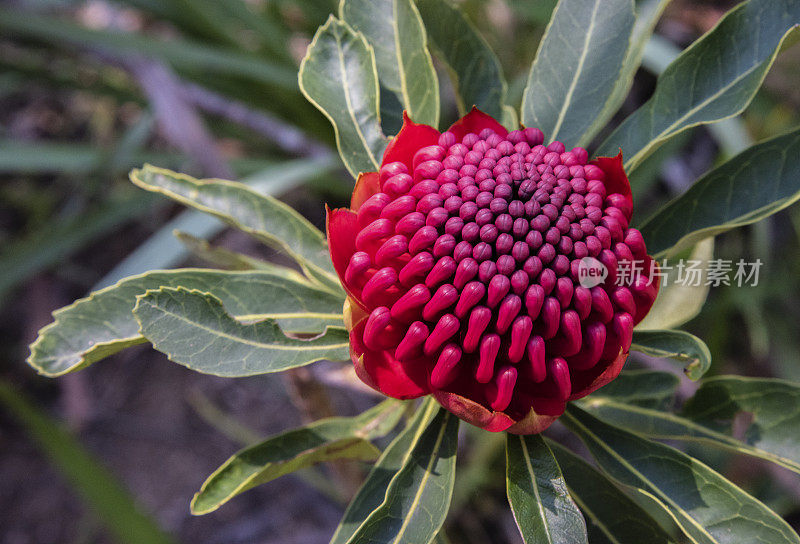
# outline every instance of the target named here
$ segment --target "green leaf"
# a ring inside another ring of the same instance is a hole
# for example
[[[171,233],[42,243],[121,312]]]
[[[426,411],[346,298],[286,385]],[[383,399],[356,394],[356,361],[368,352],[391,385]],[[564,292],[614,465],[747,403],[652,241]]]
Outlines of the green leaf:
[[[54,217],[32,233],[18,240],[5,242],[0,253],[0,300],[6,300],[9,292],[40,271],[56,266],[78,250],[86,246],[91,242],[104,237],[132,219],[146,215],[152,208],[153,202],[150,195],[141,194],[127,194],[121,198],[115,197],[84,210],[77,210],[68,217]]]
[[[384,133],[393,134],[397,134],[401,129],[404,121],[403,116],[404,107],[399,98],[392,92],[381,86],[380,91],[380,107],[381,125]]]
[[[681,133],[667,142],[644,160],[629,176],[629,181],[634,202],[641,202],[649,196],[660,180],[663,170],[670,160],[676,160],[688,147],[696,130],[691,129]],[[631,221],[632,225],[637,226],[641,221],[640,212],[643,211],[637,208]]]
[[[523,436],[507,434],[506,441],[506,473],[507,493],[512,512],[525,544],[580,543],[588,543],[585,522],[580,512],[570,496],[560,468],[551,450],[540,435]]]
[[[800,129],[790,133],[759,143],[727,161],[703,176],[688,190],[668,204],[645,223],[640,229],[647,243],[648,250],[654,255],[671,254],[704,239],[732,229],[759,221],[785,208],[800,199],[800,161],[795,160],[800,152]]]
[[[260,43],[267,48],[272,57],[290,60],[286,41],[290,29],[281,26],[256,7],[252,7],[242,0],[219,2],[204,0],[197,2],[182,0],[122,0],[127,4],[148,12],[160,20],[167,20],[187,34],[198,34],[209,39],[220,38],[219,34],[221,30],[226,41],[238,44],[243,48],[252,50]],[[249,27],[250,32],[242,32],[243,28],[238,27]]]
[[[170,20],[187,32],[198,33],[207,41],[216,41],[247,50],[255,50],[264,42],[270,46],[277,40],[281,40],[280,47],[270,47],[268,58],[278,58],[289,61],[285,39],[289,29],[282,29],[273,24],[269,24],[268,20],[252,9],[242,0],[228,0],[221,2],[210,0],[159,0],[155,3],[151,0],[125,0],[130,4],[153,12],[157,18]]]
[[[326,116],[333,126],[340,155],[346,167],[355,178],[359,172],[375,172],[379,170],[382,155],[387,143],[380,126],[378,77],[375,56],[372,48],[361,33],[355,32],[345,23],[330,16],[327,22],[319,28],[300,66],[299,76],[300,88],[306,98]]]
[[[181,243],[173,235],[174,230],[180,230],[199,237],[211,238],[225,227],[223,222],[205,213],[195,210],[186,210],[169,221],[122,260],[97,283],[94,290],[109,286],[127,277],[137,275],[151,270],[172,268],[179,265],[187,256],[187,252]],[[260,161],[256,171],[242,178],[241,182],[249,186],[260,194],[276,195],[290,190],[318,176],[328,176],[335,165],[339,163],[337,154],[331,153],[325,157],[311,159],[307,158],[280,162],[271,164],[267,161]],[[252,172],[252,161],[246,161],[247,169]]]
[[[367,478],[354,498],[349,504],[339,525],[331,540],[330,544],[346,544],[364,521],[384,500],[386,490],[391,480],[404,464],[414,444],[418,441],[421,434],[437,413],[437,404],[431,398],[427,398],[422,404],[406,427],[388,446],[371,470]]]
[[[111,156],[111,151],[96,146],[62,142],[43,141],[35,144],[13,140],[9,138],[2,138],[0,142],[0,173],[22,173],[26,174],[59,173],[70,175],[90,175],[102,170],[104,165],[107,165]],[[149,158],[166,162],[170,160],[170,156],[153,157]],[[138,159],[147,153],[137,153],[133,158]],[[172,155],[173,160],[178,159],[177,155]]]
[[[499,490],[496,470],[487,471],[487,466],[496,466],[496,462],[505,454],[505,433],[488,433],[479,427],[471,426],[466,426],[464,430],[464,437],[470,446],[468,461],[464,462],[456,480],[450,509],[455,512],[461,511],[474,496],[489,488]]]
[[[702,271],[699,281],[688,282],[680,280],[680,269],[676,266],[671,266],[662,280],[658,295],[649,313],[635,328],[635,330],[654,330],[673,329],[691,320],[699,314],[707,298],[711,283],[706,283],[707,278],[708,262],[714,258],[714,238],[710,237],[701,241],[687,253],[687,264],[691,261],[698,261],[698,269]]]
[[[449,67],[459,112],[462,116],[474,105],[487,114],[505,123],[511,120],[505,108],[507,86],[499,61],[485,40],[459,9],[446,0],[415,0],[421,15],[430,39],[436,50],[437,56]],[[518,128],[514,122],[514,126],[505,125],[511,129]]]
[[[697,337],[687,332],[678,330],[653,330],[643,331],[635,330],[633,336],[632,351],[637,351],[654,357],[669,358],[685,363],[684,372],[691,380],[698,380],[707,372],[711,364],[711,354],[705,343]]]
[[[404,405],[394,400],[388,400],[356,417],[340,417],[323,419],[306,426],[285,432],[239,451],[208,477],[194,497],[191,504],[192,513],[198,515],[212,512],[240,493],[294,471],[320,463],[337,459],[353,459],[368,461],[378,458],[381,452],[370,443],[369,439],[385,435],[397,424],[404,411]]]
[[[142,512],[136,501],[112,473],[102,465],[81,445],[79,441],[41,411],[29,400],[7,383],[0,382],[0,403],[24,426],[25,430],[74,488],[77,493],[86,503],[91,513],[96,515],[112,534],[115,542],[134,544],[168,544],[176,542],[161,530],[156,523]]]
[[[330,325],[341,325],[342,298],[312,284],[293,270],[276,268],[272,271],[232,272],[197,269],[185,269],[170,271],[155,271],[129,278],[54,312],[54,322],[41,330],[38,338],[32,345],[28,362],[41,374],[52,377],[78,370],[125,348],[145,341],[139,332],[139,326],[132,314],[138,296],[151,289],[181,286],[215,294],[230,315],[247,320],[271,318],[287,331],[302,332],[318,332]]]
[[[797,453],[800,436],[797,432],[798,413],[800,413],[800,388],[793,384],[777,380],[736,377],[717,377],[705,382],[679,415],[661,409],[630,405],[622,399],[593,395],[581,404],[603,420],[652,438],[695,442],[766,460],[800,474],[800,457]],[[761,391],[767,393],[762,399]]]
[[[628,405],[615,399],[593,396],[584,403],[585,407],[605,420],[654,438],[697,442],[764,459],[800,474],[800,456],[796,455],[800,436],[796,431],[800,402],[800,389],[797,385],[779,380],[723,376],[706,380],[694,396],[688,401],[680,415]]]
[[[704,381],[694,396],[687,401],[679,415],[621,405],[612,399],[590,397],[587,402],[592,411],[605,419],[652,437],[702,443],[761,458],[780,465],[800,474],[800,385],[782,380],[762,378],[749,378],[738,376],[719,376]]]
[[[167,196],[183,204],[215,216],[271,245],[276,246],[295,259],[313,279],[323,280],[326,286],[338,288],[339,283],[332,266],[324,234],[293,209],[275,198],[261,194],[241,183],[216,179],[201,180],[167,170],[146,165],[141,169],[134,169],[130,174],[131,181],[141,188]]]
[[[522,105],[522,124],[542,129],[548,141],[560,140],[570,149],[580,142],[585,144],[602,125],[598,125],[598,117],[612,93],[623,66],[634,24],[633,0],[560,0],[550,21],[530,71]]]
[[[646,46],[652,35],[656,24],[670,0],[635,0],[635,21],[630,38],[630,44],[623,62],[621,72],[615,83],[611,94],[607,100],[603,109],[597,116],[595,121],[578,142],[578,145],[585,146],[589,144],[596,135],[598,131],[604,127],[623,103],[633,83],[634,77],[641,64]]]
[[[379,76],[382,85],[395,93],[409,115],[416,122],[438,127],[440,106],[438,79],[427,46],[427,36],[419,13],[412,0],[342,0],[340,6],[340,17],[356,31],[361,33],[373,48]]]
[[[454,483],[458,424],[459,419],[432,403],[424,409],[435,410],[436,414],[425,427],[420,427],[421,433],[416,433],[399,469],[388,484],[382,501],[363,522],[347,542],[351,544],[383,544],[428,543],[435,538],[443,523],[448,511]]]
[[[800,400],[800,385],[778,379],[752,378],[737,376],[720,376],[705,380],[698,391],[683,407],[682,415],[713,430],[730,434],[734,433],[734,418],[740,414],[752,419],[744,430],[743,440],[752,446],[792,460],[796,471],[800,471]]]
[[[173,234],[187,249],[192,254],[196,257],[208,263],[227,270],[272,270],[276,268],[283,268],[268,262],[212,244],[207,240],[197,237],[185,232],[179,231],[174,231]]]
[[[509,105],[503,105],[503,112],[500,118],[501,124],[509,130],[514,130],[519,129],[520,125],[516,109]]]
[[[571,404],[561,420],[581,438],[605,473],[620,484],[638,489],[662,504],[689,539],[695,544],[726,544],[753,543],[776,544],[800,543],[800,538],[782,518],[731,482],[699,461],[671,447],[653,442],[624,430],[607,424]]]
[[[616,402],[656,409],[667,409],[672,402],[677,388],[680,382],[676,375],[668,372],[645,370],[624,370],[617,378],[591,395],[591,399],[602,398],[608,398]]]
[[[140,326],[140,333],[172,361],[183,365],[198,372],[221,376],[235,377],[277,372],[306,365],[321,360],[349,360],[349,338],[345,328],[327,327],[322,334],[309,338],[290,337],[285,334],[274,319],[266,319],[247,324],[238,321],[226,311],[220,299],[208,293],[179,286],[175,288],[162,287],[138,296],[133,314]]]
[[[749,0],[733,9],[710,31],[684,51],[660,76],[653,96],[610,135],[597,151],[597,155],[615,155],[621,147],[626,156],[625,167],[631,171],[657,147],[676,134],[691,127],[714,122],[733,116],[743,111],[762,83],[784,40],[800,21],[800,5],[794,0]]]
[[[562,471],[571,495],[589,521],[588,525],[589,541],[593,543],[597,541],[601,532],[610,544],[666,544],[672,541],[668,535],[648,513],[616,487],[614,483],[601,472],[573,453],[556,443],[548,440],[550,446]]]
[[[87,176],[105,172],[110,168],[112,172],[128,172],[132,167],[148,162],[176,168],[191,159],[177,152],[162,152],[142,150],[125,150],[123,138],[113,148],[100,148],[96,145],[57,141],[20,142],[7,138],[0,138],[0,173],[14,173],[37,174],[57,173],[75,176]],[[239,157],[228,161],[235,171],[247,177],[251,185],[264,192],[287,190],[319,174],[327,174],[339,162],[332,151],[329,156],[278,161],[274,160]]]

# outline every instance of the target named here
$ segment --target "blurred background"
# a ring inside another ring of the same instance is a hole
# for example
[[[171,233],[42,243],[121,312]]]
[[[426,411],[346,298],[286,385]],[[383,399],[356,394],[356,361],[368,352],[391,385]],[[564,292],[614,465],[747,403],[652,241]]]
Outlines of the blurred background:
[[[24,362],[37,330],[51,321],[51,311],[129,274],[180,265],[209,266],[207,241],[267,259],[270,252],[244,235],[138,189],[127,181],[127,171],[146,162],[199,176],[238,179],[283,199],[323,229],[324,204],[345,204],[353,183],[336,156],[330,124],[299,93],[296,70],[315,29],[337,8],[335,0],[0,0],[0,477],[0,540],[3,544],[159,542],[246,543],[327,543],[366,467],[344,464],[292,474],[248,492],[203,518],[189,515],[189,500],[208,474],[245,443],[326,415],[355,413],[375,401],[368,393],[341,385],[339,365],[324,364],[279,375],[230,380],[195,374],[146,347],[135,347],[78,373],[52,380],[37,376]],[[800,208],[794,206],[752,227],[718,237],[714,255],[724,259],[763,260],[757,288],[712,288],[702,313],[685,327],[707,341],[714,358],[711,372],[800,379]],[[800,112],[800,47],[792,46],[780,55],[761,90],[742,116],[721,127],[695,129],[668,143],[632,179],[640,221],[704,172],[757,140],[777,135],[797,125]],[[454,543],[520,543],[505,497],[501,441],[468,428],[447,532]],[[555,0],[466,0],[459,3],[497,52],[509,83],[511,103],[518,107],[529,68]],[[735,1],[673,0],[662,18],[627,101],[613,122],[617,123],[650,97],[657,74],[677,52],[712,27]],[[800,479],[774,467],[724,454],[693,451],[800,527]],[[444,104],[443,127],[457,116],[445,71],[440,71]],[[399,119],[383,118],[387,135],[399,129]],[[643,361],[647,364],[680,371],[670,363]]]

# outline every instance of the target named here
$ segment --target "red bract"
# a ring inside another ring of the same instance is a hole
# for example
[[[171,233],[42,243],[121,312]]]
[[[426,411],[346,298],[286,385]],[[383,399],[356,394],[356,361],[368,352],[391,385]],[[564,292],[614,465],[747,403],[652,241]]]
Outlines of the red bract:
[[[359,175],[349,209],[335,209],[328,213],[328,237],[333,264],[348,294],[346,309],[352,357],[359,378],[387,396],[405,399],[432,394],[442,406],[466,421],[489,430],[526,434],[541,432],[563,413],[567,401],[581,398],[614,379],[621,370],[631,344],[633,327],[647,314],[656,296],[657,284],[641,233],[628,226],[632,211],[632,196],[620,156],[587,162],[588,154],[582,147],[567,151],[560,141],[544,147],[542,132],[534,127],[510,132],[476,108],[443,133],[405,118],[401,132],[389,144],[379,171]],[[591,256],[609,272],[605,280],[593,287],[581,280],[581,265]]]

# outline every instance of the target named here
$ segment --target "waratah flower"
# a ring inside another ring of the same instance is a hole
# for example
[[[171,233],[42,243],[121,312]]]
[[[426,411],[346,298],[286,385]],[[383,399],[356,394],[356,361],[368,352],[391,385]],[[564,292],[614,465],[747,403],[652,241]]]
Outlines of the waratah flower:
[[[580,399],[618,376],[631,346],[633,327],[649,312],[658,288],[641,233],[628,225],[632,212],[631,190],[619,156],[588,161],[587,151],[577,147],[568,152],[560,141],[543,146],[544,134],[534,127],[510,132],[489,116],[475,109],[444,132],[405,118],[402,129],[386,149],[380,171],[360,174],[352,197],[351,208],[328,211],[328,238],[333,264],[348,295],[345,310],[352,359],[359,379],[384,394],[401,400],[432,394],[444,408],[466,421],[489,430],[526,434],[541,432],[563,413],[568,400]],[[580,277],[586,262],[601,262],[608,274],[593,287]]]

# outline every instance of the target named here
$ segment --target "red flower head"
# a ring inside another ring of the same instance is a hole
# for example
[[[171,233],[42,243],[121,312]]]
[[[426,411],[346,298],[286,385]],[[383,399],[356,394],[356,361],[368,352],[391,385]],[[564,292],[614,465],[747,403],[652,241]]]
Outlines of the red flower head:
[[[432,394],[442,406],[466,421],[489,430],[528,434],[544,431],[564,410],[566,402],[585,396],[618,376],[631,346],[633,327],[648,313],[658,290],[641,232],[628,226],[632,211],[631,190],[619,156],[599,158],[587,163],[588,153],[580,147],[567,151],[560,141],[545,147],[541,130],[530,128],[509,132],[491,117],[474,109],[443,133],[405,118],[402,129],[386,149],[380,171],[359,175],[349,209],[335,209],[328,213],[328,237],[333,264],[349,296],[346,308],[352,358],[359,378],[387,396],[405,399]],[[594,263],[607,277],[586,277],[587,263]]]

